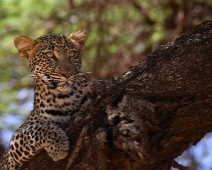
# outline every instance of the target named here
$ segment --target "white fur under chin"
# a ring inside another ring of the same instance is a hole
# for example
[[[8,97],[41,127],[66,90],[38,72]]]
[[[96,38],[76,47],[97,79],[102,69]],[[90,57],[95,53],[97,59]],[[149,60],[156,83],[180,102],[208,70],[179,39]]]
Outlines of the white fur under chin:
[[[67,83],[64,84],[59,86],[58,85],[57,90],[58,90],[62,92],[67,92],[68,93],[72,91],[72,85],[71,85]]]

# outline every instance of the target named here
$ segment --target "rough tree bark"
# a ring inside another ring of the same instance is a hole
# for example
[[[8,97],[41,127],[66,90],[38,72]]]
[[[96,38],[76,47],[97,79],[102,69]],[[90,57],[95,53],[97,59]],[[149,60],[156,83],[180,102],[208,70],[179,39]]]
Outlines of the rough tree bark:
[[[166,45],[159,46],[157,50],[148,56],[143,62],[132,65],[127,72],[109,84],[104,83],[95,83],[93,87],[97,90],[98,95],[91,107],[89,113],[77,118],[70,123],[66,130],[70,138],[70,151],[67,158],[58,162],[52,161],[44,150],[29,162],[22,169],[37,170],[98,170],[169,170],[173,166],[182,169],[188,169],[177,164],[173,159],[180,155],[187,149],[190,144],[196,144],[208,132],[212,131],[212,83],[211,79],[212,71],[212,20],[204,22],[176,39],[172,42]]]

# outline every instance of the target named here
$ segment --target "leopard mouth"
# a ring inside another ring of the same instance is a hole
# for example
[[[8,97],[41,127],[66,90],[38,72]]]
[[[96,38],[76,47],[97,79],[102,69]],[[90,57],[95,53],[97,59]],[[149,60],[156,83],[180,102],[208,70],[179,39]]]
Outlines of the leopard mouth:
[[[57,89],[61,91],[67,91],[71,90],[72,84],[71,84],[67,82],[66,82],[62,84],[58,84],[57,87]]]

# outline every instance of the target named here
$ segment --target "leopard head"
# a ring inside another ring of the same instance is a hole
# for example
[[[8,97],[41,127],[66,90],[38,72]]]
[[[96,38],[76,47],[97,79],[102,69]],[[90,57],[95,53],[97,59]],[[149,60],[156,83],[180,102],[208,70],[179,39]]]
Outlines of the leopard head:
[[[32,39],[26,36],[21,36],[15,39],[14,42],[15,46],[18,50],[21,56],[25,57],[28,61],[31,69],[32,74],[36,82],[40,82],[45,83],[48,87],[53,89],[57,89],[61,91],[68,91],[73,84],[74,84],[77,77],[81,72],[81,61],[80,54],[84,48],[84,44],[87,39],[88,34],[86,29],[78,29],[72,33],[67,37],[63,35],[55,34],[50,34],[42,36],[35,40]]]

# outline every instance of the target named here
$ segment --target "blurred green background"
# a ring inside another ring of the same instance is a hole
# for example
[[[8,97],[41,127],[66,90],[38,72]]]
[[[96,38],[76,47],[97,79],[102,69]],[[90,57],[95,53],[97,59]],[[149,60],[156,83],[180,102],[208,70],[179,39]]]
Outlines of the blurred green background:
[[[198,24],[212,17],[212,0],[59,0],[61,1],[45,0],[40,1],[34,0],[0,0],[0,84],[0,145],[6,147],[13,132],[26,118],[32,108],[33,96],[33,82],[31,78],[27,61],[19,55],[13,44],[13,39],[21,35],[25,35],[35,39],[44,34],[63,34],[67,36],[73,31],[79,28],[87,28],[89,32],[89,37],[86,44],[86,47],[82,55],[83,67],[83,71],[88,73],[90,80],[99,79],[109,79],[113,76],[118,76],[127,70],[130,65],[137,61],[141,61],[149,54],[156,49],[159,45],[168,43],[183,33],[191,29]],[[207,163],[212,164],[212,157],[207,148],[212,148],[210,144],[211,138],[209,133],[201,142],[199,150],[189,149],[177,160],[193,167],[190,169],[200,169],[209,170],[212,166],[205,166]],[[0,154],[4,148],[0,147]]]

